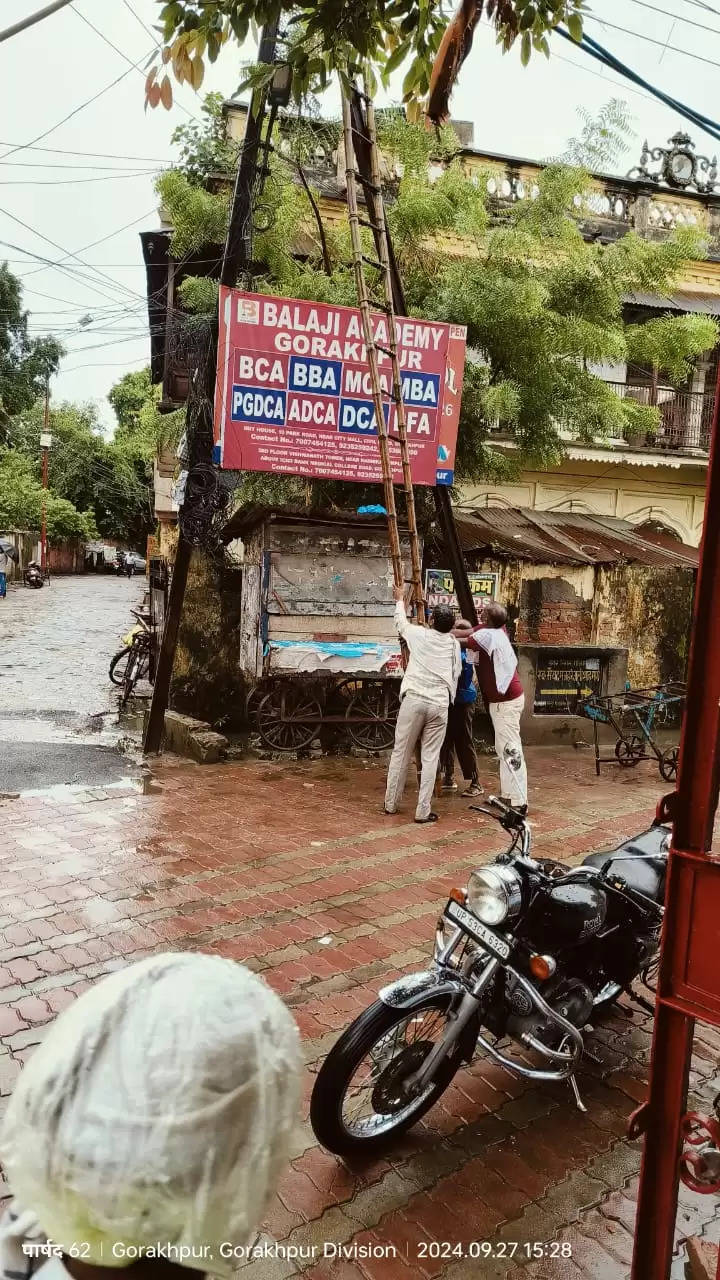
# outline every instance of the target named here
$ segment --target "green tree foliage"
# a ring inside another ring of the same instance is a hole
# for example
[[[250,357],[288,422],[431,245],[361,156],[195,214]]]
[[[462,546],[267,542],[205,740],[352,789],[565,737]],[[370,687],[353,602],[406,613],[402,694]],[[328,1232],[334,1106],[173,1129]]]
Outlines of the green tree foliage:
[[[109,397],[119,423],[111,440],[106,439],[94,405],[62,404],[51,408],[50,425],[53,441],[49,459],[48,537],[59,536],[99,536],[121,540],[142,549],[154,525],[152,486],[153,459],[179,438],[182,414],[160,415],[157,411],[158,390],[151,385],[149,369],[128,373],[112,388]],[[0,524],[38,528],[40,479],[39,435],[43,424],[43,406],[38,401],[28,412],[10,421],[0,487],[7,506],[0,501]]]
[[[200,117],[177,127],[172,134],[172,141],[179,149],[179,165],[192,183],[203,184],[217,177],[232,174],[237,164],[240,148],[239,144],[228,138],[222,109],[223,95],[219,93],[209,93],[204,97]]]
[[[132,436],[140,427],[142,411],[148,403],[155,401],[156,395],[152,385],[149,366],[141,370],[128,372],[110,390],[108,398],[117,419],[117,425],[114,436],[116,443],[120,438]]]
[[[224,241],[229,209],[229,192],[211,193],[177,169],[170,169],[159,175],[155,184],[165,212],[173,227],[171,249],[174,256],[179,259],[190,254],[202,245],[218,245]]]
[[[631,142],[635,136],[627,102],[618,98],[612,98],[604,105],[594,117],[583,105],[576,109],[582,125],[580,133],[569,140],[566,149],[561,158],[568,164],[583,167],[593,172],[606,173],[613,172],[629,150]]]
[[[659,424],[658,409],[619,398],[596,369],[628,359],[651,363],[670,381],[682,381],[698,354],[716,345],[717,325],[707,317],[667,316],[643,326],[625,325],[622,299],[633,292],[670,292],[688,261],[704,255],[700,233],[684,228],[660,241],[645,241],[632,232],[612,244],[586,243],[579,225],[591,215],[591,178],[585,169],[557,162],[547,166],[539,177],[536,195],[502,208],[491,194],[493,173],[466,170],[451,129],[438,136],[406,121],[400,111],[381,116],[380,139],[386,161],[400,176],[388,188],[388,219],[411,313],[467,326],[470,355],[466,364],[457,471],[459,479],[501,478],[522,464],[549,465],[561,459],[565,432],[585,440],[651,432]],[[357,304],[347,223],[324,231],[331,269],[328,275],[311,204],[296,179],[294,127],[285,122],[263,204],[275,212],[269,226],[255,237],[253,256],[263,270],[255,285],[261,291],[344,305]],[[216,306],[216,289],[204,280],[183,285],[187,306],[191,296],[198,309]],[[513,458],[493,445],[497,427],[513,432],[519,447]],[[367,268],[371,295],[378,292],[375,274]],[[439,160],[445,165],[440,177],[432,178]],[[292,254],[301,245],[303,258]]]
[[[15,528],[38,532],[41,525],[42,501],[42,486],[28,457],[20,451],[7,448],[0,448],[0,529],[7,530]],[[49,490],[46,495],[46,524],[48,540],[52,543],[73,538],[92,538],[96,532],[93,512],[81,512],[70,502]]]
[[[7,263],[0,263],[0,443],[6,437],[8,420],[29,408],[43,389],[45,379],[57,369],[63,350],[59,343],[52,337],[33,339],[28,334],[28,313],[23,310],[21,284],[8,268]]]
[[[191,0],[157,0],[162,6],[159,17],[165,43],[162,58],[179,82],[187,81],[198,89],[204,75],[205,61],[214,62],[226,43],[241,45],[258,27],[279,16],[293,33],[286,53],[293,70],[293,93],[299,103],[309,93],[323,91],[337,69],[354,75],[364,68],[376,68],[385,82],[394,70],[408,63],[402,92],[409,101],[427,94],[432,65],[452,10],[443,0],[193,0]],[[486,10],[495,25],[500,43],[507,50],[519,39],[523,63],[527,61],[533,48],[549,54],[546,33],[560,22],[565,22],[576,40],[582,35],[581,0],[493,0]],[[149,80],[147,90],[150,105],[168,101],[169,85],[156,79],[163,69],[158,61]],[[246,83],[257,83],[272,73],[262,66],[247,77]]]
[[[643,324],[628,326],[626,330],[627,350],[629,359],[635,363],[649,365],[656,374],[662,373],[671,384],[680,386],[691,376],[695,358],[714,346],[717,339],[717,323],[706,315],[683,314],[679,316],[662,315]]]

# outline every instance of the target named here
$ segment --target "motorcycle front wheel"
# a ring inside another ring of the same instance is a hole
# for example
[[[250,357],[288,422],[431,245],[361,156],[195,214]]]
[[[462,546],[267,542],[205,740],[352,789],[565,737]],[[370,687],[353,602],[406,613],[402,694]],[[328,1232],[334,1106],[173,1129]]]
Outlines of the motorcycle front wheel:
[[[467,1041],[463,1036],[442,1064],[432,1082],[414,1098],[403,1095],[402,1083],[416,1071],[447,1030],[452,996],[438,993],[411,1010],[391,1007],[377,1000],[348,1027],[327,1056],[317,1076],[311,1099],[310,1119],[317,1139],[326,1149],[342,1156],[368,1155],[386,1146],[418,1121],[435,1103],[450,1084],[467,1053],[462,1053]],[[466,1029],[465,1036],[473,1035],[473,1046],[477,1033],[476,1027]]]

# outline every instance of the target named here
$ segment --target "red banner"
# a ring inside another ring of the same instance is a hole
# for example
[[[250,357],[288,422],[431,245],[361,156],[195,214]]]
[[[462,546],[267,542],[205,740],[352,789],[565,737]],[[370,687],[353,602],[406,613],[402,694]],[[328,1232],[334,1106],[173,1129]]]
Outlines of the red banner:
[[[221,289],[215,415],[215,461],[227,469],[260,471],[371,484],[382,482],[372,390],[360,311],[355,309]],[[413,482],[424,485],[453,484],[467,330],[462,327],[396,316],[395,324]],[[391,402],[391,360],[381,351],[378,358],[385,403],[385,418],[391,438],[395,430],[395,409]],[[379,346],[388,346],[388,316],[373,312],[374,337]],[[399,445],[391,439],[390,448],[395,481],[402,483]]]

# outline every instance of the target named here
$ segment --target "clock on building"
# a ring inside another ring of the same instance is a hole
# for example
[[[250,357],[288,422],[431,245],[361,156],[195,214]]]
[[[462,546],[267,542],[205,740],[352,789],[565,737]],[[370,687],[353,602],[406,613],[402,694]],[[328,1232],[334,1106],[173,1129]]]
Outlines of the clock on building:
[[[648,181],[657,185],[665,185],[676,190],[683,190],[693,187],[699,192],[713,192],[717,185],[717,159],[695,154],[695,145],[688,134],[679,131],[669,139],[667,148],[657,147],[651,149],[646,140],[643,146],[639,166],[630,171],[628,177]],[[657,168],[649,168],[652,162],[656,164]]]

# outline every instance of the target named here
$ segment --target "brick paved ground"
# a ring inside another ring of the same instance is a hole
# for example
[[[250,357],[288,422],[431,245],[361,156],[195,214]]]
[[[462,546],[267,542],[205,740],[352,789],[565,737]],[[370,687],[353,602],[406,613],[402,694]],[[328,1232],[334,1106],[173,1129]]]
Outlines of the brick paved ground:
[[[469,813],[466,801],[442,801],[443,821],[434,828],[417,828],[410,808],[390,820],[381,816],[382,766],[333,759],[288,765],[255,762],[204,768],[166,759],[142,793],[129,787],[31,796],[1,803],[0,1093],[6,1095],[49,1020],[99,976],[151,951],[174,948],[206,950],[239,959],[263,974],[292,1007],[302,1032],[308,1069],[305,1112],[289,1167],[265,1223],[267,1238],[304,1248],[330,1241],[345,1245],[393,1244],[397,1258],[356,1260],[278,1259],[251,1263],[245,1280],[278,1280],[299,1270],[310,1280],[399,1280],[516,1275],[551,1278],[628,1277],[639,1147],[624,1138],[627,1116],[644,1095],[651,1022],[643,1012],[628,1004],[595,1034],[581,1081],[588,1114],[573,1110],[566,1086],[533,1087],[481,1059],[459,1075],[442,1100],[411,1135],[370,1166],[351,1170],[318,1148],[306,1118],[313,1072],[340,1030],[373,999],[380,982],[426,964],[438,908],[449,886],[501,847],[500,828]],[[596,781],[589,752],[529,752],[537,851],[571,860],[641,829],[650,819],[662,785],[648,765],[629,774],[609,769]],[[548,1257],[532,1263],[433,1257],[437,1241],[454,1246],[489,1239],[497,1251],[513,1242],[561,1242],[572,1247],[572,1259]],[[696,1041],[692,1081],[694,1104],[707,1106],[720,1085],[717,1034],[701,1030]],[[678,1234],[717,1233],[714,1198],[682,1193]]]

